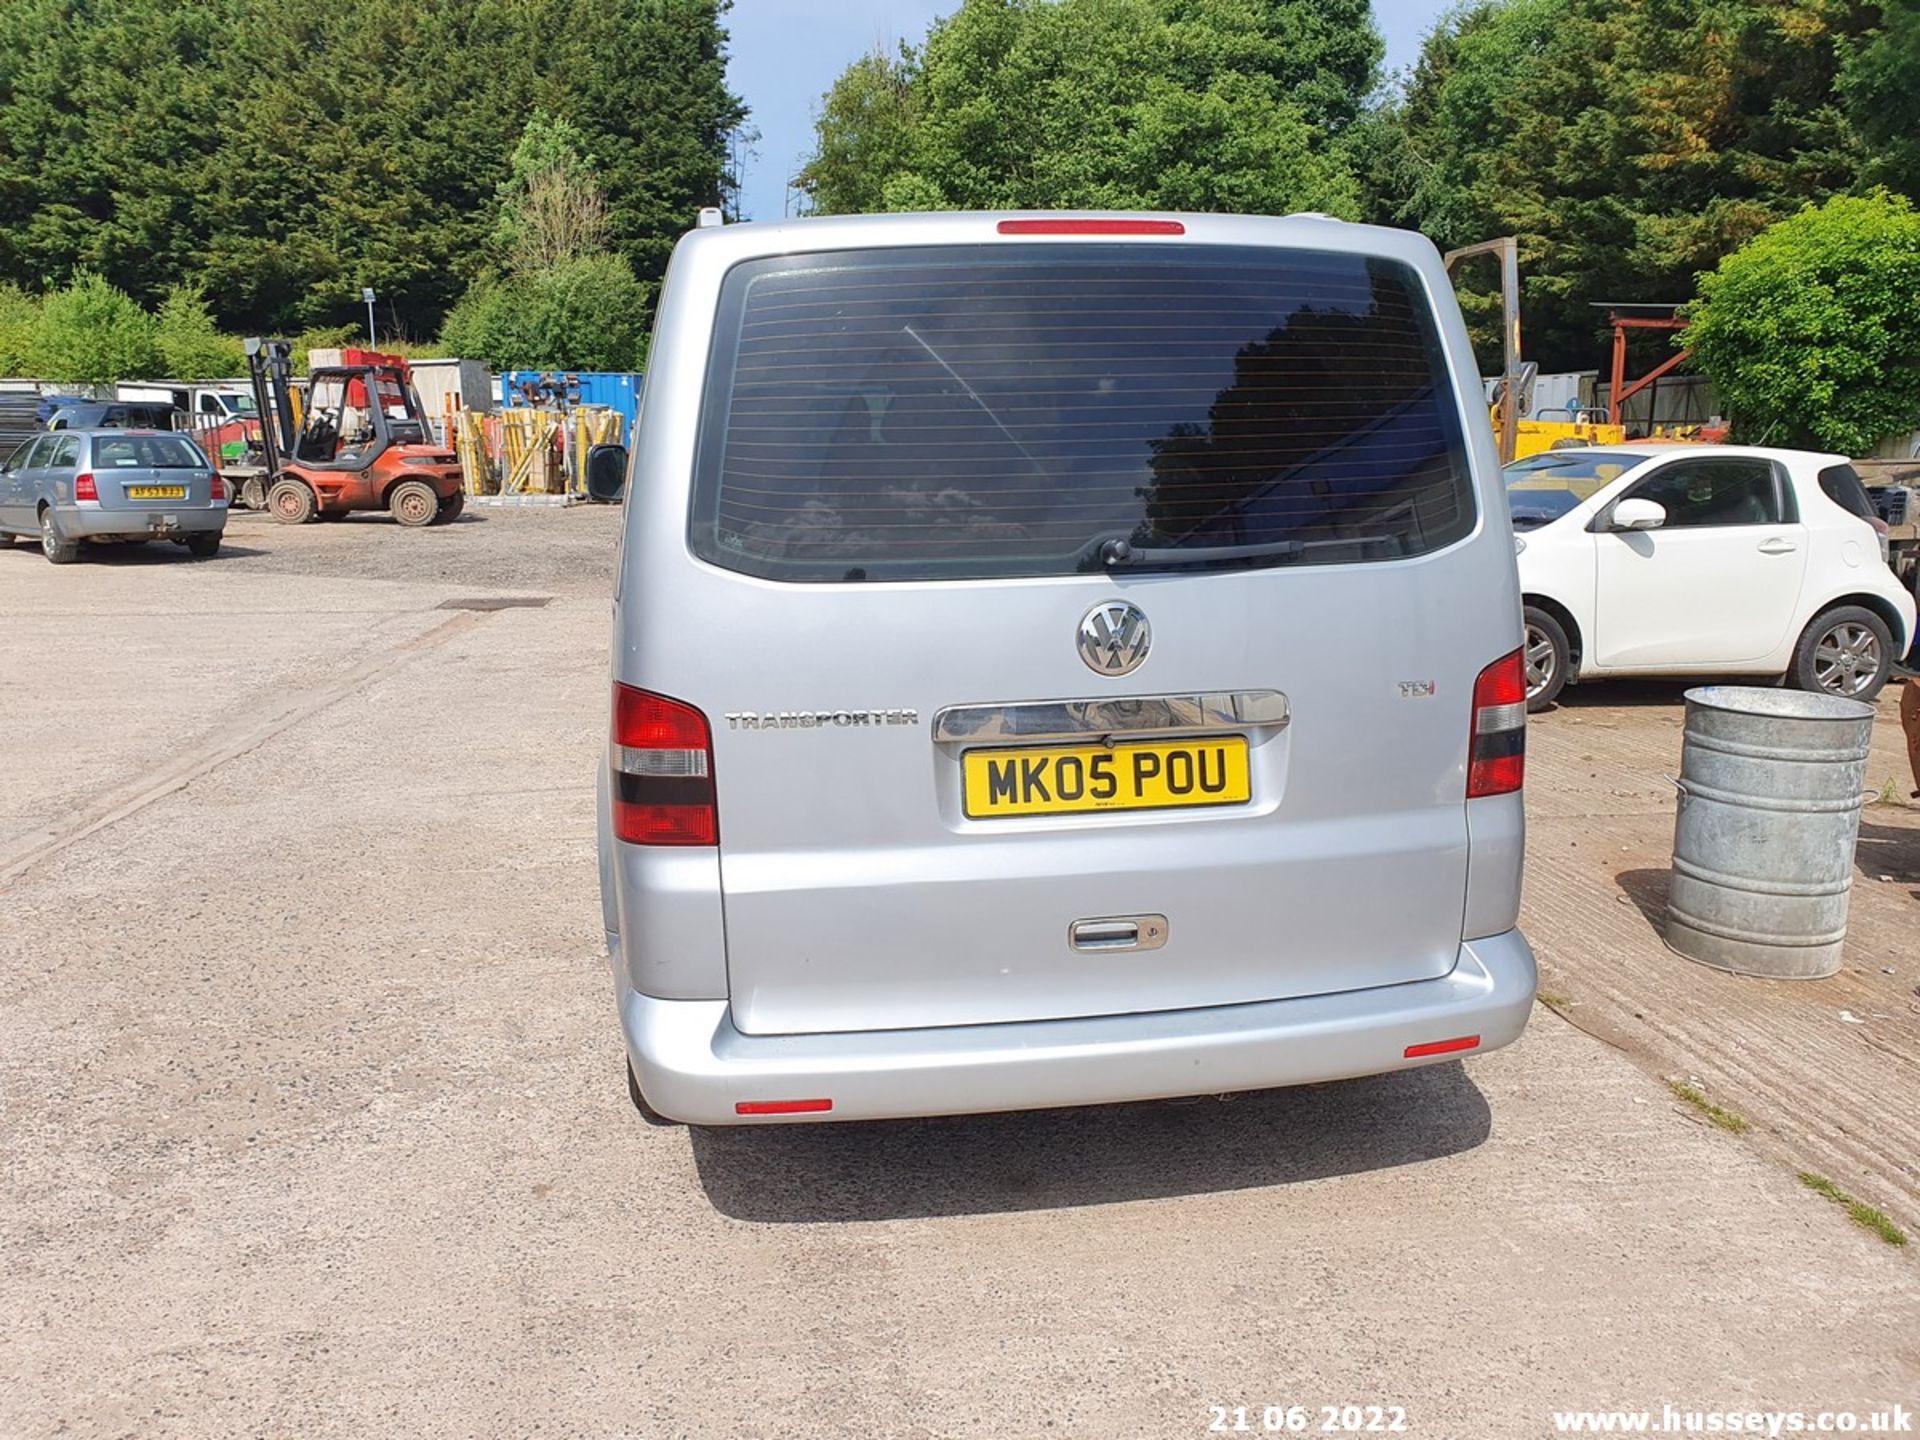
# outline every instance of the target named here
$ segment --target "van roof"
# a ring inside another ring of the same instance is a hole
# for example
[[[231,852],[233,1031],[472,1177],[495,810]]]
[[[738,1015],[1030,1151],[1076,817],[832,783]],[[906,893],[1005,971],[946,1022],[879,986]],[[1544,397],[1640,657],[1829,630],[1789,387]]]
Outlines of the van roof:
[[[727,261],[802,251],[921,245],[1091,243],[1271,245],[1394,258],[1439,268],[1439,252],[1426,237],[1413,231],[1346,222],[1315,212],[1273,216],[1075,210],[1071,211],[969,211],[802,217],[772,221],[754,221],[688,230],[678,242],[677,253]]]

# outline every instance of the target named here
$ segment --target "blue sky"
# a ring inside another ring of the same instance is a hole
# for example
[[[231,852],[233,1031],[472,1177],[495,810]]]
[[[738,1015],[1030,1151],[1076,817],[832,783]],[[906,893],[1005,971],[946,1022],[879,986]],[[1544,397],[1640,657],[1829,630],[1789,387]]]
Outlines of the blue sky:
[[[736,0],[727,22],[731,35],[730,79],[752,111],[751,122],[762,134],[754,155],[746,157],[743,208],[749,218],[778,219],[784,211],[785,185],[811,147],[813,107],[848,61],[879,43],[890,48],[899,40],[919,41],[932,19],[955,8],[960,0]],[[1422,39],[1447,7],[1444,0],[1374,0],[1375,15],[1386,42],[1388,70],[1411,64]]]

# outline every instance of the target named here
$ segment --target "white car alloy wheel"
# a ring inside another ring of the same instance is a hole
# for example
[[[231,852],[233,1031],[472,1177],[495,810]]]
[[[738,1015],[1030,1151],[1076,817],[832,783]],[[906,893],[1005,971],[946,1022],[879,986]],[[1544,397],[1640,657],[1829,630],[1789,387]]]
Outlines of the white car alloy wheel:
[[[1545,631],[1529,623],[1526,629],[1525,659],[1525,675],[1528,695],[1530,699],[1548,690],[1558,675],[1559,662],[1553,640]]]
[[[1879,677],[1883,665],[1879,637],[1866,625],[1849,620],[1832,625],[1816,642],[1813,659],[1814,674],[1821,688],[1835,694],[1850,697],[1867,690]]]

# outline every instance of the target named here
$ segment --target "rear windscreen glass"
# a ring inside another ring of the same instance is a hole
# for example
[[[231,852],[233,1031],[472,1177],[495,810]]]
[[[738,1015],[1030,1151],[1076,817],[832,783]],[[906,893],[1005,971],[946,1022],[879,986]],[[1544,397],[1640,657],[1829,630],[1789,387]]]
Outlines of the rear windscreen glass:
[[[794,581],[1051,575],[1101,569],[1120,540],[1152,567],[1374,561],[1428,552],[1466,536],[1476,519],[1457,402],[1435,328],[1414,272],[1394,261],[1295,250],[1154,245],[1011,245],[788,256],[739,264],[724,281],[696,470],[690,540],[697,556],[738,572]],[[1184,558],[1170,552],[1229,548],[1264,553]]]
[[[1826,495],[1842,508],[1859,517],[1870,520],[1877,519],[1878,515],[1857,472],[1849,465],[1838,465],[1822,469],[1818,475],[1819,484]]]
[[[139,436],[97,437],[94,442],[94,463],[97,468],[193,469],[206,467],[208,462],[192,442],[175,435]]]

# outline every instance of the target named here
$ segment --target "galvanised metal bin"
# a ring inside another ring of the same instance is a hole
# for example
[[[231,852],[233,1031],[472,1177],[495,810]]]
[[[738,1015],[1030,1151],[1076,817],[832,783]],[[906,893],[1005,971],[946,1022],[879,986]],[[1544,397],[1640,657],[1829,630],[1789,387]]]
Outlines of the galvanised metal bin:
[[[1665,939],[1675,951],[1702,964],[1746,975],[1800,979],[1829,976],[1839,968],[1846,929],[1874,708],[1860,701],[1785,689],[1715,686],[1689,690]]]

